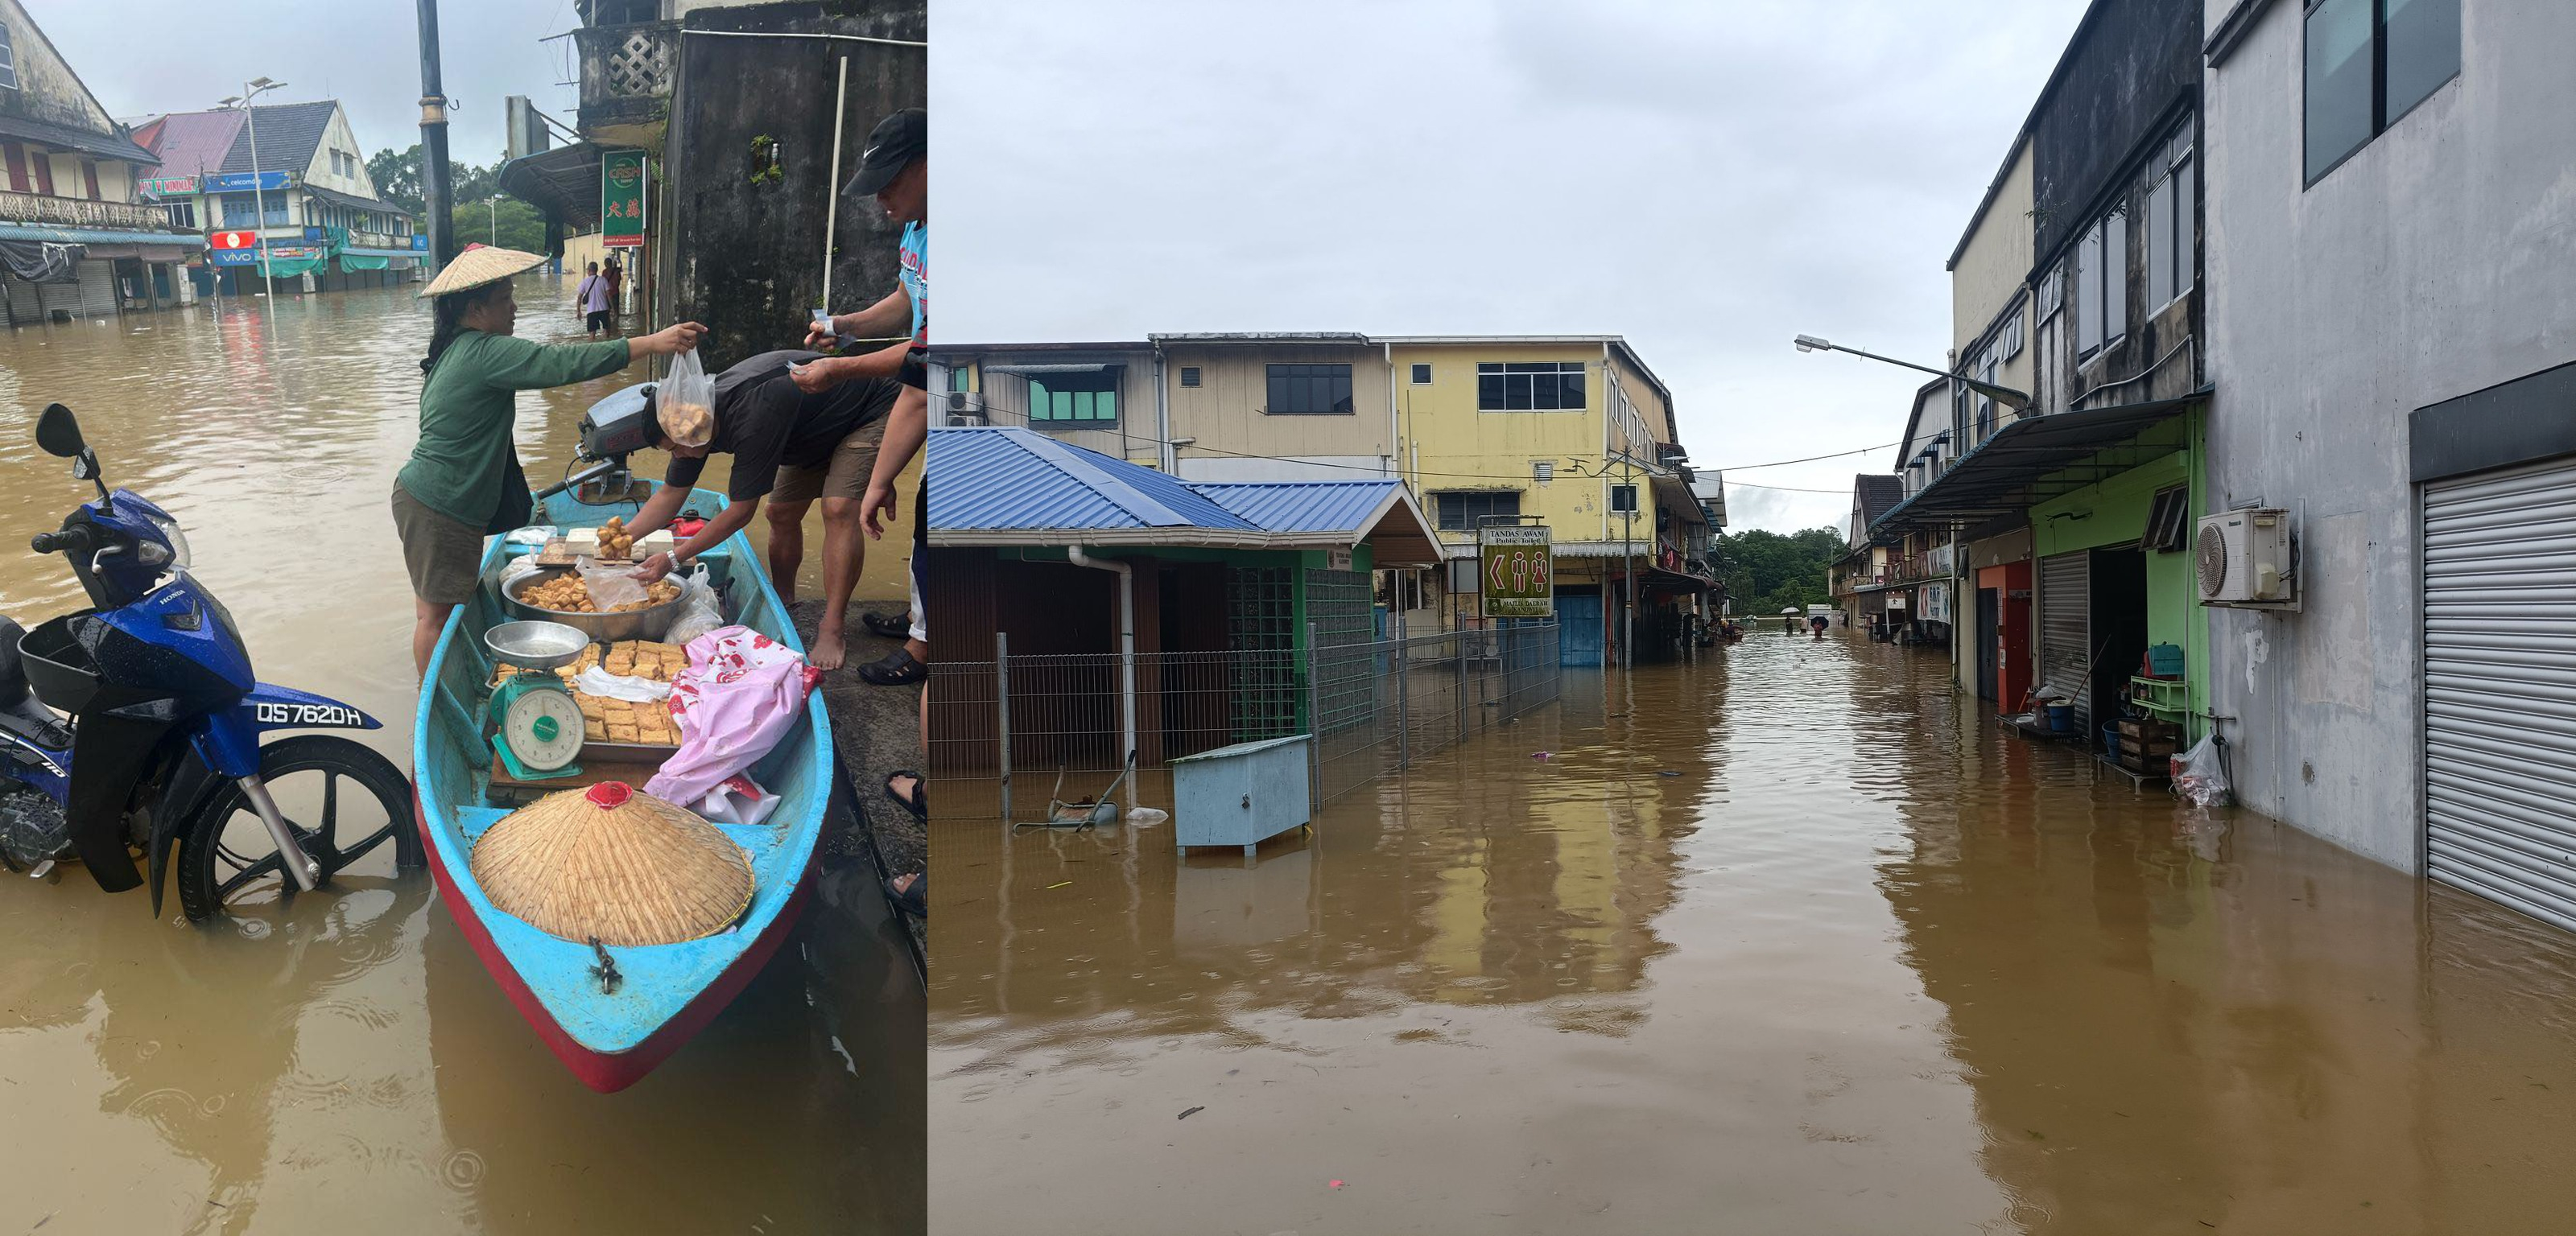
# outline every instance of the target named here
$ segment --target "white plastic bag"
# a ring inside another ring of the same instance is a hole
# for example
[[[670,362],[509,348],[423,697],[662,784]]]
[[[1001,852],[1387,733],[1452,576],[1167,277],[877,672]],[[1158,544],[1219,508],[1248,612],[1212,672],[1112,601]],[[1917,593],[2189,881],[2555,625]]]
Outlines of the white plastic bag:
[[[707,567],[700,562],[680,579],[682,593],[678,615],[664,637],[666,642],[685,645],[703,635],[726,625],[719,600],[713,588]]]
[[[645,678],[613,674],[594,664],[574,677],[572,685],[579,694],[632,702],[657,702],[667,699],[671,692],[671,684]]]
[[[647,600],[646,586],[632,578],[633,567],[627,566],[604,567],[591,557],[580,557],[575,560],[575,569],[584,581],[596,610],[605,613],[619,606]]]
[[[713,384],[692,348],[674,358],[668,372],[656,389],[655,402],[657,419],[667,440],[692,447],[705,445],[713,433]]]
[[[2173,792],[2195,805],[2206,808],[2226,805],[2229,799],[2230,786],[2225,773],[2218,739],[2214,734],[2202,739],[2187,751],[2169,758]]]
[[[693,807],[699,815],[713,822],[743,825],[759,825],[768,817],[778,804],[778,796],[763,789],[746,775],[734,775],[712,788]]]
[[[556,530],[553,525],[532,525],[509,531],[504,538],[507,543],[515,545],[543,547],[555,536]]]

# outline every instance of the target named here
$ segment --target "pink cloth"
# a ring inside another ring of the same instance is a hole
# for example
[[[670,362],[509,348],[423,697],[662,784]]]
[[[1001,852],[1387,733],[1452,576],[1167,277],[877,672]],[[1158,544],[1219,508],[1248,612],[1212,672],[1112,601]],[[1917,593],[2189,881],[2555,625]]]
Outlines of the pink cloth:
[[[671,803],[692,804],[770,752],[802,720],[807,693],[816,677],[800,655],[778,642],[737,624],[712,631],[687,644],[689,667],[674,678],[669,704],[682,735],[680,747],[645,786],[646,792]]]

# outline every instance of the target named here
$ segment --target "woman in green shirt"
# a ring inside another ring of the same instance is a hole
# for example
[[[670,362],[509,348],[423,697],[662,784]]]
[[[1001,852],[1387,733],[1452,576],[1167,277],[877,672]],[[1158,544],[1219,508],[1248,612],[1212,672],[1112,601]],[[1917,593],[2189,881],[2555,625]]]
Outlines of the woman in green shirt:
[[[416,600],[415,663],[423,675],[452,608],[469,600],[478,581],[484,538],[524,526],[532,516],[532,499],[513,442],[516,391],[568,385],[618,372],[636,355],[674,355],[694,349],[705,328],[690,321],[641,338],[549,346],[513,338],[516,307],[511,278],[544,262],[543,256],[470,244],[420,295],[435,299],[435,327],[425,360],[418,440],[393,489],[392,510]]]

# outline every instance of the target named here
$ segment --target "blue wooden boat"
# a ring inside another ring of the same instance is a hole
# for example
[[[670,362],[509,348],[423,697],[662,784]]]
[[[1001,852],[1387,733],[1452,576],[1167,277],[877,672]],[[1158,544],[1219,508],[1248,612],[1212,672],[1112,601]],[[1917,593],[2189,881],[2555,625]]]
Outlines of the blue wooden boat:
[[[478,886],[469,861],[474,839],[517,806],[508,792],[496,795],[494,759],[484,722],[486,689],[494,670],[481,635],[507,618],[496,594],[500,572],[523,548],[495,539],[483,563],[484,587],[450,619],[428,672],[415,720],[414,789],[430,865],[446,905],[503,991],[565,1065],[595,1091],[616,1091],[641,1078],[712,1020],[780,947],[806,901],[831,785],[833,749],[820,692],[810,694],[803,723],[750,771],[754,779],[782,800],[767,821],[757,826],[717,825],[750,854],[754,878],[753,902],[736,928],[704,939],[665,945],[608,949],[619,977],[611,993],[598,975],[599,955],[587,944],[555,937],[493,907]],[[738,533],[701,559],[709,564],[732,620],[804,652],[800,638],[747,537]],[[613,515],[632,517],[639,503],[585,504],[564,492],[542,500],[539,520],[565,527],[595,526]],[[689,508],[709,516],[727,504],[718,492],[695,490]]]

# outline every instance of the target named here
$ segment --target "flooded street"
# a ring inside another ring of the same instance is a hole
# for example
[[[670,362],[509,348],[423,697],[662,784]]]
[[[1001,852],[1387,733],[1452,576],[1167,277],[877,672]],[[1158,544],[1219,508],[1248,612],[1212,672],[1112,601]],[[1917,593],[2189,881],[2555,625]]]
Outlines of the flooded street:
[[[931,1179],[938,1231],[1345,1233],[1777,1232],[2279,1233],[2543,1232],[2575,1228],[2576,944],[2563,934],[2241,812],[2206,813],[2000,731],[1947,683],[1947,658],[1927,650],[1772,635],[1627,677],[1569,671],[1561,703],[1325,806],[1310,835],[1267,844],[1254,864],[1214,850],[1176,861],[1167,828],[1076,835],[960,821],[932,830],[938,893],[930,1031]]]
[[[919,996],[904,959],[883,941],[816,938],[826,887],[793,945],[709,1029],[631,1091],[605,1096],[584,1090],[515,1013],[439,902],[427,872],[393,878],[388,847],[331,895],[303,898],[280,920],[187,927],[171,898],[157,922],[140,891],[106,896],[74,865],[45,882],[0,876],[0,1069],[13,1136],[0,1160],[0,1213],[17,1232],[307,1232],[352,1225],[409,1232],[903,1232],[920,1226]],[[386,498],[413,439],[429,310],[406,287],[282,299],[273,325],[229,298],[219,316],[202,308],[0,333],[0,605],[26,626],[85,603],[61,558],[33,556],[25,545],[89,494],[31,441],[35,413],[54,400],[76,410],[109,482],[149,496],[180,518],[192,541],[196,574],[231,610],[262,679],[344,698],[387,723],[363,739],[408,769],[414,696],[408,641],[412,606]],[[540,486],[564,472],[584,407],[644,374],[640,365],[620,377],[521,397],[520,452]],[[534,275],[519,282],[522,336],[578,340],[566,282]]]

